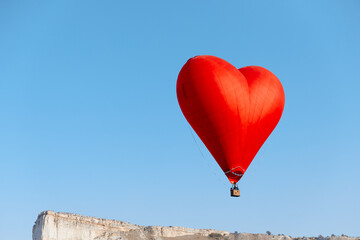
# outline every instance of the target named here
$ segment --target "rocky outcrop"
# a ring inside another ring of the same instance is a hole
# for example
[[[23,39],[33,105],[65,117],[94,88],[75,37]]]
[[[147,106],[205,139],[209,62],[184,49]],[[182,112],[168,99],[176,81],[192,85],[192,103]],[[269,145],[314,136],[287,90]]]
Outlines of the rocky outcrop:
[[[107,240],[161,240],[169,238],[175,238],[191,236],[202,237],[207,237],[211,234],[218,234],[215,236],[230,236],[229,232],[204,229],[195,229],[180,227],[141,226],[132,224],[126,222],[89,217],[70,213],[56,213],[52,211],[45,211],[40,213],[33,227],[33,240]]]
[[[353,238],[344,235],[340,236],[322,237],[324,236],[312,237],[293,238],[289,236],[283,235],[259,234],[239,233],[231,233],[224,231],[218,231],[207,229],[194,229],[181,227],[141,226],[120,221],[103,219],[68,213],[56,213],[52,211],[45,211],[40,213],[33,227],[33,240],[212,240],[300,240],[360,240],[360,238]]]

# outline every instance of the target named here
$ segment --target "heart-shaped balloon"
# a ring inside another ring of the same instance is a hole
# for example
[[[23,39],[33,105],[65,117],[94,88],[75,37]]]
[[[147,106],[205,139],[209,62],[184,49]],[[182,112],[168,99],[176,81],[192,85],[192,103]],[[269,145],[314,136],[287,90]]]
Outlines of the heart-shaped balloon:
[[[250,66],[238,69],[229,63],[217,57],[204,55],[190,58],[180,71],[177,82],[177,95],[180,107],[185,117],[222,169],[232,184],[239,181],[263,144],[274,129],[281,118],[285,102],[285,97],[283,88],[276,76],[266,69],[258,66]]]

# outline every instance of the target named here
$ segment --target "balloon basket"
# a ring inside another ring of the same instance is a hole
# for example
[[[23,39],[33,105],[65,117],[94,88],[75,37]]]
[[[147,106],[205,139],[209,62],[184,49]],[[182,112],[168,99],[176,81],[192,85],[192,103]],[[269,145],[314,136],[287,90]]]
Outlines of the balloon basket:
[[[240,197],[240,191],[236,185],[234,184],[232,188],[230,189],[231,197]]]

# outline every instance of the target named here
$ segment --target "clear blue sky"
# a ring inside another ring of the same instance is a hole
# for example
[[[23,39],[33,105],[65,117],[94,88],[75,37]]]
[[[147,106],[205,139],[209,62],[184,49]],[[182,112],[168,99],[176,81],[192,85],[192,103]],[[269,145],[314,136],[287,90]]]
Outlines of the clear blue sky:
[[[273,232],[299,236],[342,234],[360,236],[360,28],[360,1],[303,1],[217,1],[213,0],[167,1],[88,1],[0,1],[0,234],[2,239],[30,239],[32,225],[40,211],[52,210],[120,220],[142,225],[169,225],[257,233]],[[219,56],[237,67],[256,65],[268,68],[282,81],[286,96],[286,104],[282,119],[240,182],[242,198],[229,198],[229,182],[201,143],[196,144],[189,127],[178,106],[175,88],[177,75],[188,58],[203,54]]]

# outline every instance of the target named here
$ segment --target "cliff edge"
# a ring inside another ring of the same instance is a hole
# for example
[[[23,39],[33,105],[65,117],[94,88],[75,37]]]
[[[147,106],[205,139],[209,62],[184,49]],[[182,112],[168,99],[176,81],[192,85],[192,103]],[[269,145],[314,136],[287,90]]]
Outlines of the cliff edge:
[[[180,227],[141,226],[120,221],[97,218],[68,213],[58,213],[51,211],[45,211],[40,213],[33,227],[32,236],[32,240],[118,240],[144,240],[187,239],[187,236],[192,236],[192,239],[204,239],[200,237],[207,237],[212,234],[218,236],[225,237],[230,235],[230,233],[225,231],[218,231],[207,229],[195,229]]]
[[[141,226],[121,221],[111,220],[85,216],[74,214],[49,211],[44,211],[39,214],[32,231],[32,239],[35,240],[210,240],[208,239],[217,240],[360,240],[360,238],[354,238],[346,236],[316,237],[310,238],[305,237],[301,238],[293,238],[283,235],[236,233],[232,233],[224,231],[219,231],[208,229],[197,229],[169,226],[171,227],[151,226]]]

